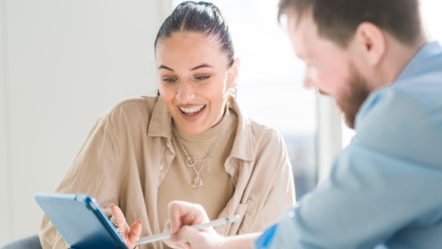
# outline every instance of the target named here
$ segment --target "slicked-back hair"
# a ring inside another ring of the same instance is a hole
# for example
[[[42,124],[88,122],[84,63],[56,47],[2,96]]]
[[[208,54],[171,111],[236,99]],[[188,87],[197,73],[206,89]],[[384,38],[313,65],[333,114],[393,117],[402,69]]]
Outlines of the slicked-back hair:
[[[341,47],[346,47],[353,36],[358,26],[364,22],[369,22],[388,32],[401,42],[408,45],[416,45],[423,36],[422,26],[419,8],[419,0],[280,0],[278,16],[279,20],[284,15],[294,12],[299,18],[312,10],[313,19],[318,28],[318,34],[322,37],[327,38],[334,42]]]
[[[169,16],[165,20],[161,26],[155,40],[154,46],[155,50],[158,42],[171,36],[175,32],[187,31],[200,32],[207,35],[207,36],[217,38],[221,45],[221,49],[226,53],[228,59],[229,67],[234,63],[234,48],[227,22],[218,7],[211,3],[202,1],[198,2],[190,1],[180,3]]]

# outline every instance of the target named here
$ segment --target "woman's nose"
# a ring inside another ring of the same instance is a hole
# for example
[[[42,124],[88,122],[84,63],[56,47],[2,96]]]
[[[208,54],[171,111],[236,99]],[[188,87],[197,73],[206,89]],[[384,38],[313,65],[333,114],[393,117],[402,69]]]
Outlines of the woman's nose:
[[[190,82],[183,82],[178,86],[177,90],[176,95],[177,100],[181,103],[186,103],[195,98],[196,95],[194,87],[192,83]]]

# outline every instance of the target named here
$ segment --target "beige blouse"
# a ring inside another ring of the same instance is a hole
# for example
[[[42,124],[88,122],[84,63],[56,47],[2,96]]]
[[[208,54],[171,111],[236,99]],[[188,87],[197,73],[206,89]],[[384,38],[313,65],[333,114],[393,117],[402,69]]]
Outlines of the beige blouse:
[[[179,196],[173,194],[177,189],[188,188],[182,193],[181,200],[199,201],[207,209],[211,218],[226,217],[233,214],[239,214],[242,220],[215,228],[222,235],[232,235],[260,231],[278,219],[287,208],[295,203],[295,195],[292,169],[282,137],[277,131],[243,116],[234,99],[230,101],[228,112],[220,124],[199,137],[202,146],[214,140],[218,129],[226,128],[212,158],[207,171],[203,169],[201,177],[204,185],[198,189],[193,189],[190,180],[195,177],[183,162],[184,156],[173,132],[171,117],[161,99],[157,97],[139,97],[122,101],[96,122],[67,174],[58,187],[56,192],[87,193],[94,197],[107,215],[111,213],[109,207],[111,203],[117,204],[123,211],[129,224],[140,219],[143,224],[142,237],[162,232],[163,223],[167,215],[163,205],[170,200]],[[67,244],[44,215],[41,227],[40,238],[43,248],[67,248]],[[190,145],[191,140],[183,132],[178,134],[189,153],[198,158],[197,152]],[[160,241],[143,245],[139,248],[168,248]],[[223,176],[221,182],[214,182],[215,176]],[[177,167],[181,167],[181,173],[176,174]],[[188,180],[174,181],[187,177]]]
[[[230,152],[227,148],[232,148],[237,122],[236,116],[227,111],[221,122],[217,125],[200,134],[188,134],[176,127],[176,131],[172,139],[173,148],[177,152],[168,172],[159,187],[158,194],[158,217],[161,229],[168,218],[168,203],[173,200],[184,200],[199,203],[204,207],[210,219],[216,219],[234,193],[234,185],[230,176],[224,168],[224,162]],[[196,158],[195,165],[193,168],[186,164],[186,153],[190,156]],[[202,187],[194,186],[194,181],[200,178]],[[170,186],[179,186],[174,188]]]

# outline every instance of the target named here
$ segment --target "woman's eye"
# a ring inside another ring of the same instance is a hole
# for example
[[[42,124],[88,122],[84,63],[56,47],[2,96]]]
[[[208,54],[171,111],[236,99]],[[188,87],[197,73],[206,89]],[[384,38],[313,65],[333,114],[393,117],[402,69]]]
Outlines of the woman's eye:
[[[196,76],[195,79],[199,81],[208,79],[209,78],[211,77],[207,75],[199,75],[201,76]]]
[[[169,83],[173,83],[177,81],[177,79],[176,78],[168,77],[166,78],[161,79],[163,80],[163,82]]]

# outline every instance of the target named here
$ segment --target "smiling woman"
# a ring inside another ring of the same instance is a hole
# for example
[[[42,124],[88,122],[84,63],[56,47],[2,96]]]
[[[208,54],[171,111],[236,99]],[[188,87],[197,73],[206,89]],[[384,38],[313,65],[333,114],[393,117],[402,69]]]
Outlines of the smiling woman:
[[[158,96],[145,96],[123,100],[97,121],[73,163],[69,172],[57,188],[57,192],[85,193],[95,198],[107,215],[123,222],[119,229],[129,248],[134,248],[138,235],[149,236],[163,231],[168,217],[168,206],[171,200],[184,200],[198,203],[206,210],[210,219],[222,218],[235,214],[241,216],[241,221],[216,228],[221,234],[232,235],[260,231],[279,218],[286,209],[295,203],[294,184],[291,165],[283,138],[277,130],[247,117],[242,111],[233,95],[238,74],[239,64],[235,54],[227,23],[217,7],[209,3],[184,2],[177,6],[161,26],[155,41],[155,57],[158,76]],[[44,247],[67,248],[66,243],[46,217],[44,217],[41,236]],[[166,248],[161,241],[139,246],[141,248]]]
[[[229,21],[230,29],[235,47],[238,61],[240,61],[240,68],[236,82],[237,100],[245,112],[256,120],[260,121],[277,129],[282,133],[283,138],[287,145],[289,157],[292,165],[295,182],[297,199],[301,198],[304,194],[316,186],[317,178],[317,140],[318,136],[317,129],[317,108],[315,92],[304,89],[302,83],[304,66],[293,54],[287,35],[277,20],[277,8],[278,0],[212,0],[221,9]],[[182,0],[173,0],[173,5],[177,6]],[[330,164],[323,154],[324,163]],[[324,123],[329,123],[329,120],[324,120]]]
[[[176,32],[165,39],[161,39],[156,48],[156,58],[160,81],[159,88],[159,92],[169,112],[172,116],[176,125],[188,133],[196,134],[216,125],[220,122],[224,114],[227,101],[231,91],[235,85],[236,78],[238,70],[238,61],[229,62],[234,58],[226,58],[225,51],[219,50],[223,46],[215,39],[211,42],[209,42],[206,34],[198,32]]]

